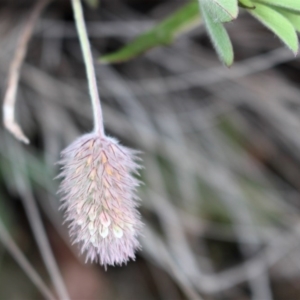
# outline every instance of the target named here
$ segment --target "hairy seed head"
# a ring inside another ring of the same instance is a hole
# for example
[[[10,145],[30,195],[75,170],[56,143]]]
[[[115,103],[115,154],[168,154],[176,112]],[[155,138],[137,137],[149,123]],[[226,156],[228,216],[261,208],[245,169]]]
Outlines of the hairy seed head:
[[[62,158],[60,162],[62,166],[62,171],[60,175],[63,179],[59,190],[62,195],[62,206],[66,212],[66,218],[70,223],[70,233],[74,242],[80,244],[82,252],[86,252],[87,260],[98,261],[104,265],[121,264],[135,258],[135,250],[140,247],[137,237],[142,225],[137,207],[137,199],[135,191],[140,182],[132,174],[137,172],[140,167],[136,162],[136,153],[132,150],[122,146],[114,139],[109,137],[101,137],[92,133],[80,137],[62,152]]]

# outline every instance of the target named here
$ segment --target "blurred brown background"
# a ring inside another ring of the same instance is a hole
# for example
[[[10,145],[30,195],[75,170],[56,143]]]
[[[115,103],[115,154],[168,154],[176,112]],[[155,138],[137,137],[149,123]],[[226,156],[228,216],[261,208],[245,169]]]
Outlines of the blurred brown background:
[[[57,162],[61,150],[78,136],[92,129],[92,116],[83,62],[74,25],[70,3],[66,1],[53,1],[45,10],[36,27],[22,71],[18,93],[17,118],[31,141],[29,147],[19,143],[1,127],[0,134],[0,300],[41,299],[45,297],[33,283],[34,275],[28,270],[34,267],[39,277],[59,299],[59,289],[67,290],[71,299],[128,300],[160,299],[167,300],[195,299],[218,300],[300,300],[300,225],[299,221],[300,197],[300,63],[273,35],[245,13],[227,27],[234,46],[236,62],[230,69],[223,67],[216,56],[202,26],[182,36],[171,45],[154,49],[131,61],[116,65],[95,65],[103,106],[107,133],[116,137],[125,145],[143,151],[144,169],[141,174],[145,185],[140,188],[141,208],[145,226],[141,242],[144,249],[137,254],[137,260],[122,267],[109,267],[107,271],[97,264],[85,264],[76,246],[71,247],[66,224],[62,225],[63,220],[56,191],[59,181],[53,179],[58,172]],[[98,9],[92,9],[85,5],[85,15],[95,58],[118,49],[180,6],[184,1],[164,0],[102,0]],[[0,60],[1,96],[5,90],[9,65],[12,58],[20,31],[35,1],[0,1]],[[21,268],[20,255],[29,262]],[[12,245],[13,240],[18,247],[19,252]],[[57,274],[56,263],[62,275]],[[45,228],[40,226],[39,216]]]

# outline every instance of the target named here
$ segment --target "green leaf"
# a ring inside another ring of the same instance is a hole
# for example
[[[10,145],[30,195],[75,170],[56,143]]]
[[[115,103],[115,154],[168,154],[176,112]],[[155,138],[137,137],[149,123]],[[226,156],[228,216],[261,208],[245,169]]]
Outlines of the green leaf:
[[[275,9],[287,19],[290,21],[290,22],[299,33],[300,33],[300,14],[299,14],[283,9],[276,8],[278,9]]]
[[[239,5],[241,7],[249,9],[254,9],[255,7],[254,3],[252,1],[248,0],[239,0],[238,6]]]
[[[256,2],[273,6],[284,8],[289,10],[294,11],[300,12],[300,0],[253,0],[253,2]]]
[[[198,4],[195,0],[185,5],[180,9],[167,18],[150,30],[142,34],[135,39],[127,45],[115,52],[103,56],[98,60],[102,63],[108,63],[123,62],[133,58],[156,46],[165,45],[170,44],[174,39],[176,37],[184,32],[192,29],[200,24],[201,20],[199,13]]]
[[[233,62],[234,56],[233,52],[233,48],[229,37],[227,32],[222,23],[215,23],[215,22],[212,18],[209,12],[207,12],[205,8],[201,4],[201,9],[203,18],[205,22],[206,28],[211,40],[214,47],[220,59],[225,65],[230,66]]]
[[[249,10],[247,11],[251,14],[272,31],[293,51],[296,56],[298,49],[298,40],[296,32],[293,26],[289,20],[271,7],[255,2],[256,9]]]
[[[237,0],[199,0],[200,6],[204,9],[209,13],[212,18],[214,22],[227,22],[231,21],[236,18],[237,18],[238,14],[238,5]]]

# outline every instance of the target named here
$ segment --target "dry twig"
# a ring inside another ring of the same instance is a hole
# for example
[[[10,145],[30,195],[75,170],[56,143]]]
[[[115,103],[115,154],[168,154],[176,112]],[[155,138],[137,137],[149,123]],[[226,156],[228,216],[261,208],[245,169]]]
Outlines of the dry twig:
[[[13,59],[10,66],[8,80],[7,88],[5,94],[3,104],[3,121],[4,125],[8,131],[12,133],[17,139],[27,144],[29,143],[29,139],[25,136],[20,126],[15,120],[15,108],[17,89],[20,76],[20,72],[21,66],[24,60],[27,50],[29,41],[33,31],[35,24],[43,9],[50,0],[41,0],[36,3],[24,27],[23,31],[20,36]]]

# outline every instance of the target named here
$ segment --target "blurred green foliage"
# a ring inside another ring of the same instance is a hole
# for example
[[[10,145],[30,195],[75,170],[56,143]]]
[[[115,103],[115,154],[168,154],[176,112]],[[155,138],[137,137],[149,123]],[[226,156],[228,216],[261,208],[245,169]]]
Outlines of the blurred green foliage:
[[[226,66],[230,66],[233,62],[233,48],[223,23],[232,21],[238,17],[239,11],[239,7],[246,10],[260,22],[269,29],[296,55],[298,51],[299,43],[296,32],[300,29],[300,0],[289,0],[285,1],[277,0],[203,0],[192,0],[177,11],[173,13],[164,20],[159,23],[152,29],[140,35],[128,44],[119,50],[101,57],[99,62],[106,63],[113,63],[127,61],[137,56],[154,47],[169,44],[173,41],[175,37],[199,25],[202,16],[209,36],[216,51],[220,59]]]
[[[110,63],[121,62],[129,60],[154,47],[161,45],[166,45],[171,44],[175,37],[186,31],[190,30],[199,24],[201,20],[198,11],[198,3],[192,2],[187,4],[157,25],[152,29],[146,32],[139,36],[130,43],[119,50],[113,53],[104,56],[100,58],[100,63]]]

